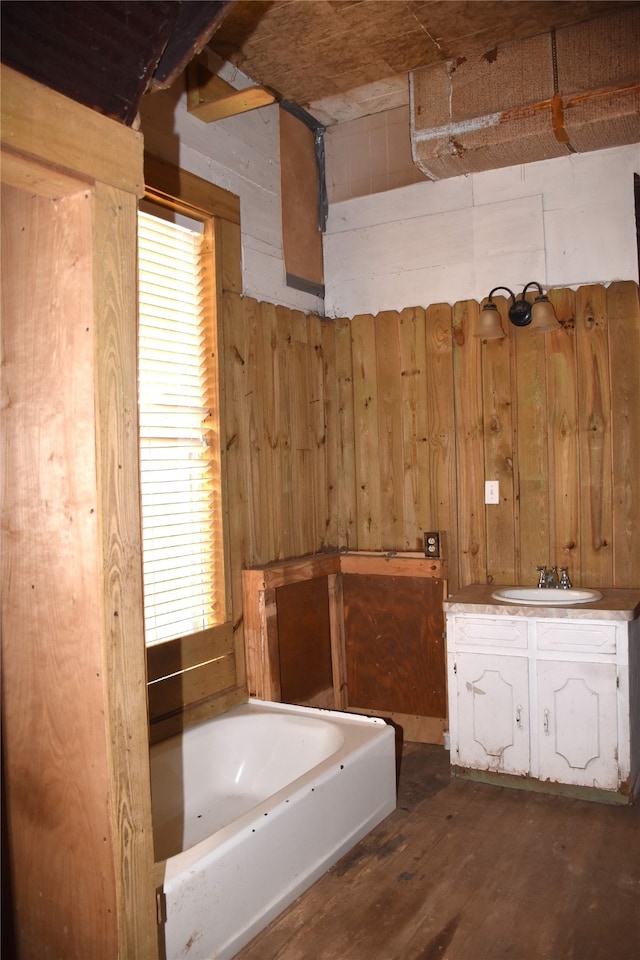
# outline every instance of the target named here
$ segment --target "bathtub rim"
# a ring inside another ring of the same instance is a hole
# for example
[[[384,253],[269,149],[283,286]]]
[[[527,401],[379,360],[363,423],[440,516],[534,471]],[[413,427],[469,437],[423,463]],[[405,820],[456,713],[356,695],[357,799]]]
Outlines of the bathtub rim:
[[[255,821],[257,812],[269,807],[269,812],[279,807],[285,799],[292,801],[304,791],[309,777],[314,775],[321,778],[343,758],[348,761],[354,750],[353,742],[347,738],[335,752],[228,824],[184,850],[168,858],[154,861],[154,880],[158,895],[168,885],[182,875],[218,847],[228,843],[235,837],[239,837],[248,826]],[[348,727],[359,733],[357,747],[362,750],[380,736],[395,736],[394,726],[381,717],[363,714],[353,714],[331,709],[290,704],[250,697],[245,701],[218,715],[205,719],[194,725],[199,727],[224,718],[254,713],[257,717],[262,713],[283,713],[295,716],[314,716],[323,721]],[[168,740],[182,737],[190,728],[172,735]],[[378,735],[371,735],[371,727],[380,729]]]

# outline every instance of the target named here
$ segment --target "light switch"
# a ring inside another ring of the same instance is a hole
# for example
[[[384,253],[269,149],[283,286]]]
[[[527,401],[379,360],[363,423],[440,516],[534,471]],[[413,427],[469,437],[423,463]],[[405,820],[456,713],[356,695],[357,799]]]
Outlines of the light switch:
[[[485,481],[485,504],[499,504],[499,483],[496,479],[492,481]]]

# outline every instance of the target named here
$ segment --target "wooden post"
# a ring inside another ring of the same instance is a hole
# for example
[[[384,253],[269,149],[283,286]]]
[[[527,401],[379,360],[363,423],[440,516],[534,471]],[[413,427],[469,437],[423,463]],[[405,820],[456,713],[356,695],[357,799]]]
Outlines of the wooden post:
[[[3,592],[2,681],[3,739],[17,945],[20,959],[52,957],[156,958],[158,954],[150,799],[137,462],[135,234],[136,202],[142,187],[142,136],[2,67],[3,228],[3,332],[7,405],[3,419],[3,453],[9,468],[3,494]]]

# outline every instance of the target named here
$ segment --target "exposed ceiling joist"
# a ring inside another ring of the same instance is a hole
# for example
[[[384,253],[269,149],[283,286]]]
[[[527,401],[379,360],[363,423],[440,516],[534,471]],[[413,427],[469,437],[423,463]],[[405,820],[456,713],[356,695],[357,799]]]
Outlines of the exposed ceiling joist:
[[[191,62],[187,68],[186,78],[188,111],[203,121],[209,123],[271,104],[275,101],[275,94],[262,87],[254,86],[238,90],[221,78],[210,71],[204,62],[199,59]]]

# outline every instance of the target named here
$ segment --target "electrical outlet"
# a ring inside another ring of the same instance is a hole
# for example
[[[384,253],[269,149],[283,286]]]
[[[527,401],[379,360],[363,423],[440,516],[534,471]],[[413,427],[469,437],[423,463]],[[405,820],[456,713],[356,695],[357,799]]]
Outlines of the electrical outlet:
[[[499,504],[499,482],[495,480],[493,481],[485,481],[485,504]]]
[[[440,558],[440,536],[439,532],[424,532],[424,552],[426,557],[436,558]]]

